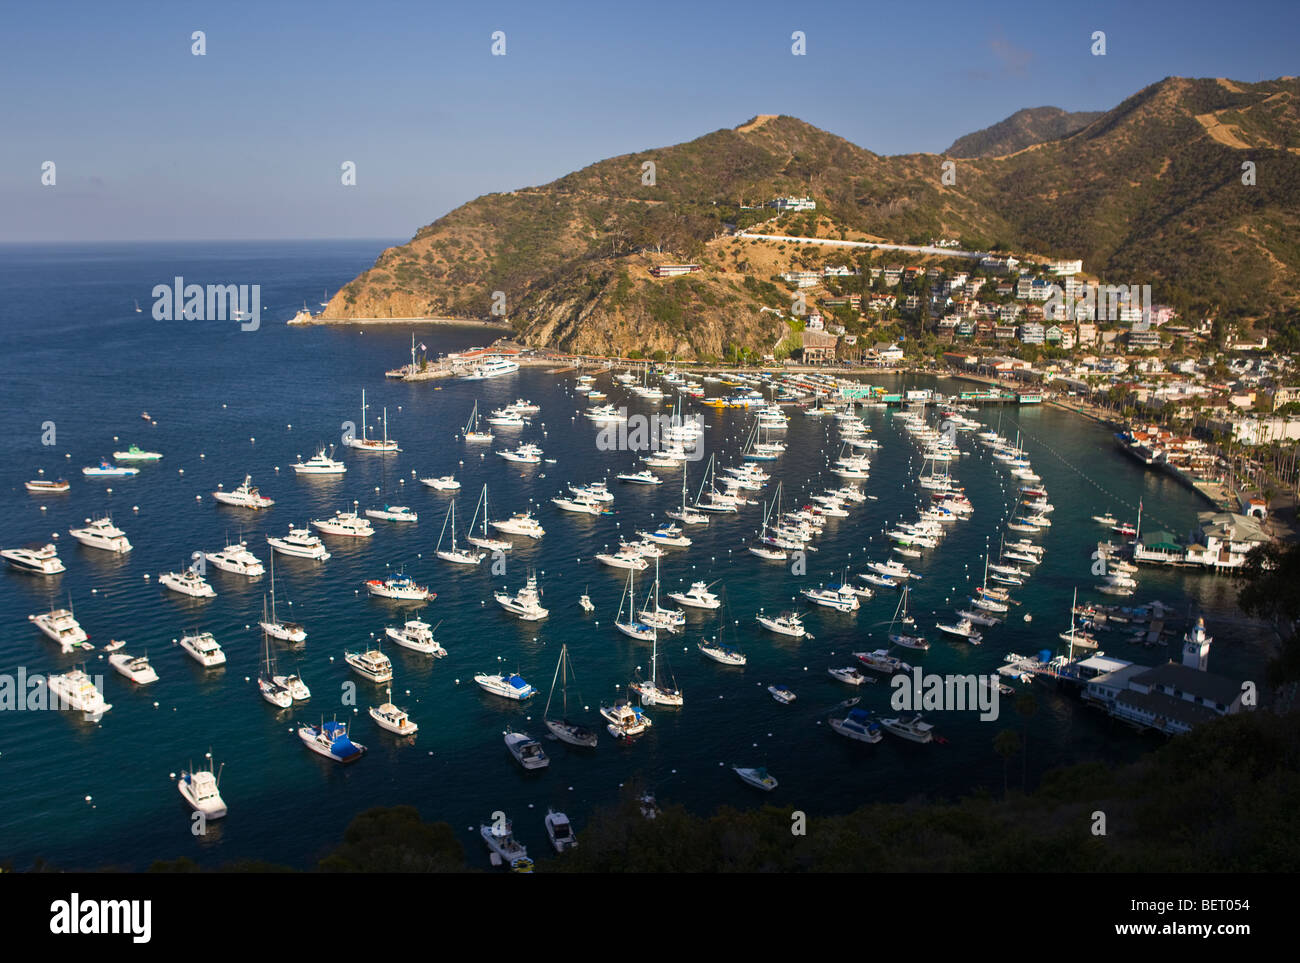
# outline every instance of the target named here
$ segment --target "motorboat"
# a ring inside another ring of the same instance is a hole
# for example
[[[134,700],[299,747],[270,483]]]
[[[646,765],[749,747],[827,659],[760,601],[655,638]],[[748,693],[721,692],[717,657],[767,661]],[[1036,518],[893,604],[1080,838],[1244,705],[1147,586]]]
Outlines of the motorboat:
[[[756,620],[764,627],[773,632],[796,638],[811,638],[798,615],[793,612],[783,612],[775,616],[770,616],[761,611],[756,615]]]
[[[506,534],[539,539],[545,534],[545,530],[529,511],[513,514],[509,519],[491,522],[491,526],[498,531]]]
[[[371,508],[364,511],[365,517],[377,520],[404,523],[413,523],[418,522],[418,513],[408,506],[384,504],[382,508]]]
[[[869,743],[879,743],[883,738],[880,724],[873,719],[871,713],[859,708],[852,708],[844,719],[831,719],[828,724],[832,730],[845,737],[857,741]]]
[[[240,541],[226,546],[221,551],[204,553],[205,560],[220,570],[253,578],[259,577],[266,572],[262,562],[247,548],[247,542]]]
[[[419,478],[420,483],[438,491],[458,491],[461,487],[460,482],[452,475],[446,475],[446,476]]]
[[[299,461],[292,466],[296,473],[302,475],[337,475],[345,473],[347,469],[345,464],[332,458],[333,450],[332,446],[328,455],[326,449],[322,446],[314,456],[304,462],[299,455]]]
[[[325,548],[321,539],[305,528],[296,529],[291,526],[287,535],[283,537],[267,536],[267,542],[275,552],[285,555],[321,561],[329,559],[331,555]]]
[[[120,462],[124,461],[151,462],[159,460],[163,457],[161,453],[139,449],[137,445],[131,444],[126,451],[119,451],[113,452],[113,456],[114,460]]]
[[[909,664],[889,654],[886,649],[878,649],[871,652],[857,652],[853,654],[860,664],[866,668],[884,674],[892,674],[898,672],[910,672],[913,668]]]
[[[57,575],[67,570],[57,554],[57,548],[52,542],[42,545],[32,545],[20,548],[0,550],[0,556],[14,569],[41,575]]]
[[[584,593],[579,600],[579,604],[585,613],[590,613],[595,610],[595,606],[590,598],[589,594]]]
[[[96,723],[112,708],[95,685],[93,680],[81,669],[74,669],[66,673],[47,675],[46,682],[55,707],[67,707],[82,712],[85,721]]]
[[[211,668],[223,665],[228,661],[226,655],[210,632],[195,632],[183,635],[179,641],[180,647],[205,668]]]
[[[549,807],[545,821],[547,833],[553,847],[557,853],[561,854],[577,846],[578,842],[569,819],[566,814]]]
[[[217,593],[206,580],[194,570],[188,568],[178,572],[161,573],[158,577],[159,584],[177,593],[196,598],[211,598],[216,597]]]
[[[496,452],[499,456],[514,463],[531,464],[537,464],[541,462],[542,450],[539,446],[529,443],[522,443],[512,450],[504,449]]]
[[[480,834],[488,848],[497,860],[515,872],[528,873],[533,871],[533,861],[528,858],[526,848],[513,837],[511,821],[502,818],[480,825]]]
[[[620,473],[616,476],[619,480],[635,484],[650,485],[658,485],[662,484],[662,480],[649,470],[642,470],[644,471]]]
[[[382,728],[401,736],[407,736],[414,735],[418,730],[418,725],[410,719],[408,713],[391,702],[391,687],[388,691],[388,701],[377,707],[373,706],[368,709],[371,718]]]
[[[122,466],[117,466],[106,460],[102,460],[98,466],[89,466],[82,469],[83,475],[89,477],[131,477],[139,474],[141,469]]]
[[[962,619],[955,623],[936,623],[936,628],[947,634],[966,639],[973,644],[979,644],[983,638],[982,634],[977,631],[969,619]]]
[[[533,770],[547,767],[550,763],[550,759],[543,750],[541,743],[524,733],[505,731],[504,736],[505,744],[510,753],[525,770]]]
[[[251,484],[251,475],[246,475],[243,482],[233,491],[227,491],[220,489],[212,493],[212,497],[223,504],[254,510],[264,510],[275,504],[274,500],[261,494],[259,490]]]
[[[733,771],[745,783],[756,788],[769,792],[777,788],[778,782],[764,767],[752,768],[745,768],[732,766]]]
[[[858,595],[850,585],[832,585],[801,589],[800,594],[816,604],[843,612],[855,612],[859,610],[860,604]]]
[[[380,649],[375,648],[361,651],[345,651],[344,657],[346,662],[359,675],[370,682],[379,683],[386,683],[392,681],[393,671],[391,660]]]
[[[219,791],[220,770],[214,771],[212,767],[211,754],[208,753],[209,769],[183,770],[177,782],[178,791],[189,805],[206,819],[219,819],[227,815],[228,808]]]
[[[624,739],[642,734],[653,725],[651,718],[638,706],[633,706],[626,700],[617,700],[612,706],[600,706],[600,713],[607,721],[607,730],[615,739]]]
[[[138,685],[147,685],[151,682],[159,682],[159,673],[155,672],[149,662],[149,655],[128,655],[124,652],[114,652],[108,658],[108,664]]]
[[[298,728],[298,736],[309,749],[327,758],[340,763],[352,763],[358,761],[366,752],[366,746],[353,742],[349,737],[347,724],[336,721],[322,722],[319,726],[303,725]]]
[[[313,520],[309,524],[322,534],[347,537],[362,538],[373,536],[374,531],[368,520],[359,516],[355,511],[348,512],[336,511],[333,517],[325,519]]]
[[[109,516],[93,519],[86,519],[84,527],[70,529],[69,533],[79,542],[87,547],[100,549],[121,554],[131,551],[132,547],[124,532],[113,524]]]
[[[908,740],[919,743],[930,743],[934,740],[933,725],[923,721],[920,713],[909,717],[880,718],[879,723],[887,732]]]
[[[595,554],[595,559],[608,566],[614,568],[636,570],[645,570],[649,564],[645,557],[638,552],[629,548],[621,548],[619,552],[615,553],[604,552]]]
[[[668,597],[679,604],[688,607],[712,610],[720,608],[721,602],[719,596],[709,591],[711,584],[703,581],[697,581],[692,583],[689,589],[684,592],[680,591],[668,593]]]
[[[777,702],[788,705],[795,701],[797,697],[793,691],[787,687],[782,685],[775,684],[767,686],[767,690]]]
[[[89,643],[89,637],[75,618],[71,609],[52,609],[48,613],[29,615],[29,619],[42,633],[59,644],[63,653],[69,653],[79,648],[89,650],[95,647]]]
[[[517,673],[506,676],[499,674],[481,674],[474,675],[474,681],[489,693],[508,699],[521,701],[531,697],[536,694],[536,690],[521,677]]]
[[[385,628],[385,635],[397,644],[407,649],[441,658],[447,655],[446,650],[434,639],[433,628],[421,620],[407,620],[401,628],[389,626]]]
[[[546,618],[549,614],[549,610],[540,604],[540,593],[535,575],[530,575],[525,586],[519,589],[513,597],[505,592],[494,593],[495,600],[508,612],[525,621],[536,621]]]
[[[436,598],[436,593],[431,592],[428,587],[419,585],[409,576],[398,574],[389,576],[384,579],[371,579],[364,583],[369,596],[393,600],[425,602]]]

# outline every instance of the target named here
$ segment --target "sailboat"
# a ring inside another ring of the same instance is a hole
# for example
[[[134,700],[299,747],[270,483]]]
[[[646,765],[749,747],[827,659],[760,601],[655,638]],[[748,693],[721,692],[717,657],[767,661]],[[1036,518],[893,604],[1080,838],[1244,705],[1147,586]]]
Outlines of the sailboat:
[[[890,631],[888,637],[891,643],[916,650],[928,650],[931,644],[922,636],[916,636],[894,631],[895,625],[900,622],[905,625],[911,625],[915,622],[907,613],[907,606],[910,590],[910,586],[904,585],[901,597],[894,616],[890,623]]]
[[[367,438],[366,418],[367,406],[365,400],[365,390],[362,389],[361,424],[361,437],[357,438],[354,434],[345,441],[349,446],[359,450],[380,453],[401,451],[396,440],[390,440],[387,435],[386,407],[383,411],[383,440]]]
[[[458,549],[455,542],[455,522],[454,518],[455,500],[449,505],[448,514],[444,521],[443,531],[440,535],[435,555],[443,560],[459,564],[472,565],[478,565],[486,556],[485,552],[477,552],[466,549]],[[443,550],[442,546],[443,537],[447,531],[450,527],[450,549]]]
[[[394,505],[385,502],[382,508],[366,509],[364,514],[369,518],[397,522],[418,522],[418,514],[408,506]],[[382,488],[386,500],[388,496],[386,477],[386,459],[387,449],[383,453],[382,472]]]
[[[544,723],[555,737],[571,745],[594,748],[598,745],[598,735],[596,731],[571,721],[568,716],[567,701],[567,682],[571,669],[566,645],[562,645],[557,667],[543,717]],[[553,697],[557,678],[561,681],[562,699],[562,717],[558,720],[549,718],[549,710]]]
[[[687,498],[687,469],[686,462],[683,462],[682,491],[682,497],[681,508],[666,511],[666,515],[685,524],[700,525],[706,525],[710,522],[708,516],[690,507]]]
[[[639,694],[643,706],[655,705],[682,706],[684,698],[680,689],[660,684],[657,672],[657,636],[653,641],[650,678],[644,681],[635,681],[628,686]]]
[[[307,634],[303,626],[294,622],[281,622],[277,619],[275,609],[274,566],[274,553],[271,553],[271,613],[269,622],[264,618],[260,625],[266,633],[277,640],[294,643],[300,643],[305,642]]]
[[[654,627],[633,619],[635,602],[634,577],[635,569],[629,568],[628,583],[623,594],[615,623],[615,627],[624,634],[638,641],[654,641],[657,635]],[[625,603],[628,607],[628,620],[623,622],[623,612]]]
[[[671,633],[675,633],[685,627],[686,619],[685,614],[677,610],[662,607],[659,601],[659,557],[655,558],[656,575],[651,591],[648,595],[645,608],[639,613],[639,617],[642,622],[656,629],[663,629]],[[653,607],[650,605],[653,598]]]
[[[485,482],[478,505],[472,518],[466,538],[469,543],[477,547],[485,549],[491,552],[507,552],[511,550],[513,544],[506,540],[493,538],[489,534],[487,500],[487,486]],[[478,517],[480,507],[483,513],[482,536],[473,535],[474,524]]]
[[[264,628],[263,634],[264,648],[264,660],[263,669],[257,680],[258,687],[264,699],[271,704],[283,709],[292,707],[293,699],[289,691],[286,687],[275,681],[270,654],[269,636]],[[266,601],[264,596],[264,608],[262,626],[266,626]]]
[[[788,557],[787,551],[777,543],[777,539],[769,533],[769,523],[774,507],[778,518],[782,517],[779,506],[783,482],[778,482],[772,501],[766,506],[763,522],[759,535],[759,544],[747,547],[750,553],[767,560],[785,561]]]
[[[463,440],[468,443],[492,443],[495,435],[490,431],[479,430],[478,400],[475,400],[470,417],[463,431]]]

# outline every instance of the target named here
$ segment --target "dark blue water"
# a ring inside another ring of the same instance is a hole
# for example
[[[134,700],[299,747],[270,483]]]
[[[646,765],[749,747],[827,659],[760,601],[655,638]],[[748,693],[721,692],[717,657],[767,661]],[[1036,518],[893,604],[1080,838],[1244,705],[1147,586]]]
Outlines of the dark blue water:
[[[11,424],[0,472],[0,546],[58,537],[67,573],[55,579],[0,574],[0,672],[61,672],[76,664],[30,626],[27,616],[69,599],[95,642],[125,637],[130,653],[147,651],[162,680],[138,690],[91,653],[113,708],[98,728],[54,712],[0,712],[0,855],[23,865],[40,856],[63,866],[140,865],[186,855],[208,864],[250,857],[306,866],[337,841],[350,818],[368,806],[407,803],[458,828],[476,860],[482,851],[470,826],[503,808],[526,844],[543,851],[546,806],[562,806],[579,824],[632,778],[698,811],[770,800],[819,815],[874,801],[1001,790],[1002,763],[991,747],[997,730],[1020,721],[1006,704],[1001,721],[979,723],[971,713],[937,716],[946,745],[850,744],[824,725],[829,709],[856,693],[870,709],[888,707],[887,685],[851,690],[825,674],[854,650],[881,644],[897,598],[884,592],[853,617],[814,608],[806,617],[814,641],[795,642],[757,629],[754,612],[791,605],[799,589],[889,554],[882,530],[921,503],[918,454],[886,410],[867,415],[881,443],[866,490],[880,498],[829,524],[803,578],[744,551],[762,516],[759,506],[690,531],[696,546],[671,552],[661,568],[666,590],[707,578],[727,600],[722,615],[691,614],[689,629],[660,648],[687,701],[683,709],[651,709],[655,727],[630,747],[607,738],[590,754],[547,742],[551,768],[525,775],[506,754],[501,731],[520,726],[536,735],[561,644],[569,645],[589,723],[650,653],[611,628],[626,576],[591,560],[594,553],[656,520],[680,498],[675,483],[655,489],[612,484],[617,514],[597,519],[561,513],[547,501],[569,481],[590,481],[629,468],[636,456],[599,450],[570,377],[535,368],[489,382],[386,383],[382,372],[407,360],[411,329],[287,328],[282,323],[306,302],[312,307],[372,263],[383,242],[1,247],[0,398]],[[1005,652],[1057,648],[1075,586],[1089,599],[1095,512],[1132,518],[1141,497],[1147,524],[1185,533],[1205,505],[1169,478],[1145,472],[1114,449],[1108,432],[1075,416],[1043,407],[982,414],[1009,435],[1019,426],[1056,507],[1046,561],[1018,596],[1025,603],[978,648],[941,641],[933,625],[981,577],[983,553],[996,543],[1015,490],[978,445],[954,469],[977,509],[922,563],[912,608],[935,646],[918,660],[930,671],[992,672]],[[218,599],[192,602],[158,587],[156,576],[241,534],[265,562],[265,537],[345,507],[378,505],[385,486],[421,513],[418,526],[384,525],[359,545],[329,539],[334,558],[323,564],[277,558],[277,593],[311,635],[300,656],[281,650],[281,667],[297,665],[314,693],[306,707],[276,713],[257,693],[258,619],[268,582],[209,570]],[[361,582],[400,566],[439,593],[424,614],[451,655],[437,662],[392,646],[396,699],[421,727],[413,743],[380,731],[364,713],[384,692],[360,681],[359,714],[341,700],[351,675],[341,655],[400,619],[399,610],[365,597]],[[457,519],[465,523],[486,480],[495,518],[534,504],[548,534],[538,543],[518,544],[503,576],[449,565],[432,557],[449,498],[415,483],[414,475],[455,473],[463,483]],[[1138,596],[1204,612],[1215,641],[1210,668],[1252,678],[1264,660],[1257,627],[1235,614],[1231,582],[1210,576],[1143,571]],[[1159,742],[1112,725],[1070,697],[1039,688],[1040,710],[1032,721],[1030,771],[1087,759],[1126,761]],[[180,274],[193,283],[261,283],[264,324],[246,333],[234,322],[155,322],[149,315],[151,288]],[[476,398],[485,411],[522,395],[542,405],[542,414],[518,437],[539,442],[556,463],[518,467],[455,440]],[[403,453],[389,459],[346,452],[347,475],[329,480],[299,480],[288,467],[356,419],[365,387],[373,426],[383,406]],[[786,484],[786,506],[834,481],[824,468],[839,446],[830,423],[792,416],[788,454],[767,469]],[[210,749],[225,766],[221,787],[232,813],[197,840],[171,776]],[[370,751],[357,766],[339,767],[305,751],[291,727],[339,714]],[[83,480],[79,469],[133,442],[166,455],[133,479]],[[76,545],[67,528],[110,511],[136,547],[125,559]],[[551,618],[526,625],[500,612],[490,594],[519,586],[537,568]],[[743,412],[705,410],[708,449],[734,463],[750,423]],[[472,674],[517,669],[543,693],[530,704],[512,705],[481,692]],[[230,658],[225,670],[205,673],[171,641],[195,626],[214,632]],[[209,493],[248,474],[277,504],[259,515],[217,505]],[[727,622],[726,641],[748,652],[749,666],[729,669],[704,659],[693,646]],[[487,335],[467,329],[415,330],[432,354],[482,343]],[[768,765],[782,785],[762,800],[720,764]],[[40,469],[73,482],[70,495],[35,499],[21,486]],[[1154,663],[1166,655],[1106,636],[1103,647],[1116,656]],[[765,692],[773,681],[792,686],[799,701],[782,707]],[[652,412],[600,377],[612,401]],[[590,618],[576,604],[587,589],[598,607]],[[56,444],[42,445],[46,422],[54,422]],[[936,382],[888,378],[886,386]]]

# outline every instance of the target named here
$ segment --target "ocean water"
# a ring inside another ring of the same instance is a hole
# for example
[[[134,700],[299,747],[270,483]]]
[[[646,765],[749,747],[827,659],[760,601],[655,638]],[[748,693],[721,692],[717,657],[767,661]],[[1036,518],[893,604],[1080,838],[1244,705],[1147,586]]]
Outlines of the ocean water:
[[[384,241],[0,247],[0,398],[11,428],[0,470],[0,547],[57,538],[68,572],[50,580],[10,571],[0,574],[0,673],[64,671],[85,659],[114,707],[96,727],[67,712],[0,712],[0,857],[23,867],[39,857],[64,867],[142,866],[186,855],[206,865],[255,858],[307,867],[337,842],[351,817],[369,806],[408,804],[460,831],[472,859],[487,864],[475,827],[502,809],[530,849],[545,852],[545,809],[563,807],[578,824],[636,778],[667,802],[707,813],[718,805],[790,804],[815,816],[874,802],[1002,790],[1002,762],[992,749],[996,732],[1022,723],[1008,701],[992,723],[965,712],[932,715],[945,744],[848,743],[824,723],[846,697],[888,711],[891,690],[884,682],[854,690],[828,677],[827,667],[851,664],[851,652],[883,645],[898,597],[883,589],[853,617],[793,601],[801,589],[890,556],[883,530],[923,502],[918,452],[885,409],[866,413],[880,444],[865,491],[878,497],[828,525],[802,577],[744,551],[762,520],[761,505],[688,531],[696,545],[668,552],[661,574],[665,592],[705,578],[726,601],[719,614],[690,613],[686,633],[663,639],[659,654],[687,698],[684,708],[650,708],[654,728],[630,746],[610,740],[596,711],[649,663],[649,650],[612,628],[627,574],[595,563],[592,555],[658,520],[681,498],[678,478],[654,489],[613,481],[637,456],[599,449],[571,377],[535,367],[489,382],[387,383],[382,372],[407,360],[411,328],[284,327],[297,308],[318,303],[370,264]],[[1107,510],[1152,525],[1185,534],[1206,504],[1168,477],[1145,471],[1116,450],[1107,431],[1076,416],[1048,408],[986,409],[978,417],[1011,436],[1019,429],[1055,506],[1045,561],[1015,597],[1023,603],[977,647],[944,640],[933,626],[980,581],[985,550],[995,551],[1016,487],[971,438],[954,470],[976,509],[920,564],[911,608],[933,648],[901,656],[931,672],[993,672],[1005,652],[1059,648],[1073,590],[1093,600],[1090,550],[1103,532],[1089,517]],[[160,588],[156,576],[240,536],[266,562],[265,537],[345,508],[380,505],[385,493],[421,513],[418,525],[376,524],[376,537],[352,544],[326,537],[334,558],[322,563],[276,558],[279,604],[310,633],[300,652],[277,647],[280,668],[298,667],[314,694],[307,705],[277,712],[256,690],[261,641],[255,627],[269,583],[208,569],[218,598],[195,602]],[[385,645],[395,665],[394,697],[421,727],[416,739],[402,741],[375,726],[364,710],[385,694],[349,671],[341,656],[402,619],[402,608],[366,597],[361,583],[400,567],[439,593],[423,613],[450,654],[441,661]],[[1155,599],[1204,615],[1214,639],[1212,670],[1255,679],[1264,660],[1263,632],[1236,612],[1228,578],[1144,569],[1134,603]],[[417,484],[415,476],[450,474],[461,479],[457,525],[467,524],[485,481],[493,519],[533,506],[547,533],[538,543],[517,542],[502,574],[447,565],[433,556],[450,497]],[[1074,697],[1038,686],[1039,711],[1030,724],[1030,778],[1048,767],[1095,759],[1121,763],[1158,744],[1083,708]],[[602,731],[600,748],[586,752],[546,740],[550,768],[525,774],[504,749],[503,729],[545,733],[541,718],[562,643],[569,646],[584,718]],[[151,288],[180,274],[190,283],[261,283],[264,322],[255,332],[233,322],[156,322],[150,315]],[[140,689],[112,671],[100,651],[65,657],[26,618],[68,600],[96,644],[121,637],[132,654],[148,652],[161,681]],[[831,422],[792,414],[786,455],[764,467],[784,483],[786,507],[836,481],[826,468],[839,449]],[[456,438],[476,399],[484,412],[522,396],[543,407],[515,437],[539,443],[552,463],[519,467]],[[383,408],[402,452],[386,459],[343,449],[344,477],[298,479],[289,466],[357,421],[364,388],[373,431]],[[197,839],[173,776],[212,750],[231,814]],[[369,753],[345,768],[306,751],[293,727],[337,715]],[[563,513],[548,502],[567,484],[609,477],[616,514],[594,518]],[[166,456],[133,479],[85,480],[79,470],[134,442]],[[109,511],[136,547],[123,558],[77,545],[67,529]],[[751,421],[744,412],[702,409],[719,464],[736,463]],[[525,624],[500,611],[491,593],[517,589],[536,570],[551,617]],[[229,656],[225,669],[204,672],[172,642],[194,626],[213,632]],[[541,694],[523,705],[486,695],[473,674],[517,669]],[[760,607],[804,609],[813,640],[795,641],[760,630],[753,618]],[[248,475],[277,504],[262,514],[222,507],[209,494]],[[476,329],[414,329],[432,355],[485,342]],[[719,634],[749,655],[745,668],[719,666],[696,652],[696,641]],[[766,765],[781,782],[769,797],[742,785],[726,766]],[[35,498],[22,488],[40,470],[72,481],[69,495]],[[1103,633],[1107,653],[1151,664],[1167,655]],[[599,377],[612,402],[646,414],[658,410]],[[885,386],[959,386],[921,376],[877,378]],[[799,700],[780,706],[765,691],[772,682],[791,686]],[[357,684],[359,713],[342,701],[348,683]],[[598,608],[588,617],[576,601],[587,590]],[[693,495],[703,464],[689,470]]]

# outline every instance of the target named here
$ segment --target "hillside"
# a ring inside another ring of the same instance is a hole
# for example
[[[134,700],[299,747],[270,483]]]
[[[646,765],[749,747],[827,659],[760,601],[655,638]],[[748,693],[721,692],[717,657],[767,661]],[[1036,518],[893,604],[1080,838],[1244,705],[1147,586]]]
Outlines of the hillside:
[[[732,239],[725,225],[765,222],[774,212],[750,209],[777,195],[812,195],[817,213],[788,213],[763,224],[764,232],[922,243],[935,236],[961,237],[966,245],[1083,258],[1087,269],[1115,283],[1152,283],[1158,300],[1250,318],[1280,306],[1295,307],[1300,276],[1300,124],[1295,77],[1257,83],[1169,78],[1139,92],[1072,135],[1003,156],[957,160],[956,185],[940,185],[940,155],[881,156],[789,116],[762,117],[681,144],[603,160],[546,185],[479,197],[419,230],[410,243],[389,250],[331,300],[324,317],[489,316],[494,291],[505,293],[507,313],[521,340],[602,354],[661,350],[678,356],[719,357],[733,343],[767,351],[786,334],[785,323],[763,307],[789,308],[790,289],[770,283],[776,271],[850,260],[849,253]],[[662,281],[648,275],[653,264],[682,261],[701,264],[701,272]],[[1242,161],[1257,164],[1257,185],[1241,185]],[[641,183],[644,161],[656,164],[654,186]]]
[[[1000,122],[982,130],[965,135],[954,142],[945,153],[949,157],[968,158],[991,157],[1010,154],[1034,145],[1063,138],[1083,128],[1105,114],[1101,112],[1066,112],[1058,107],[1024,108]]]

